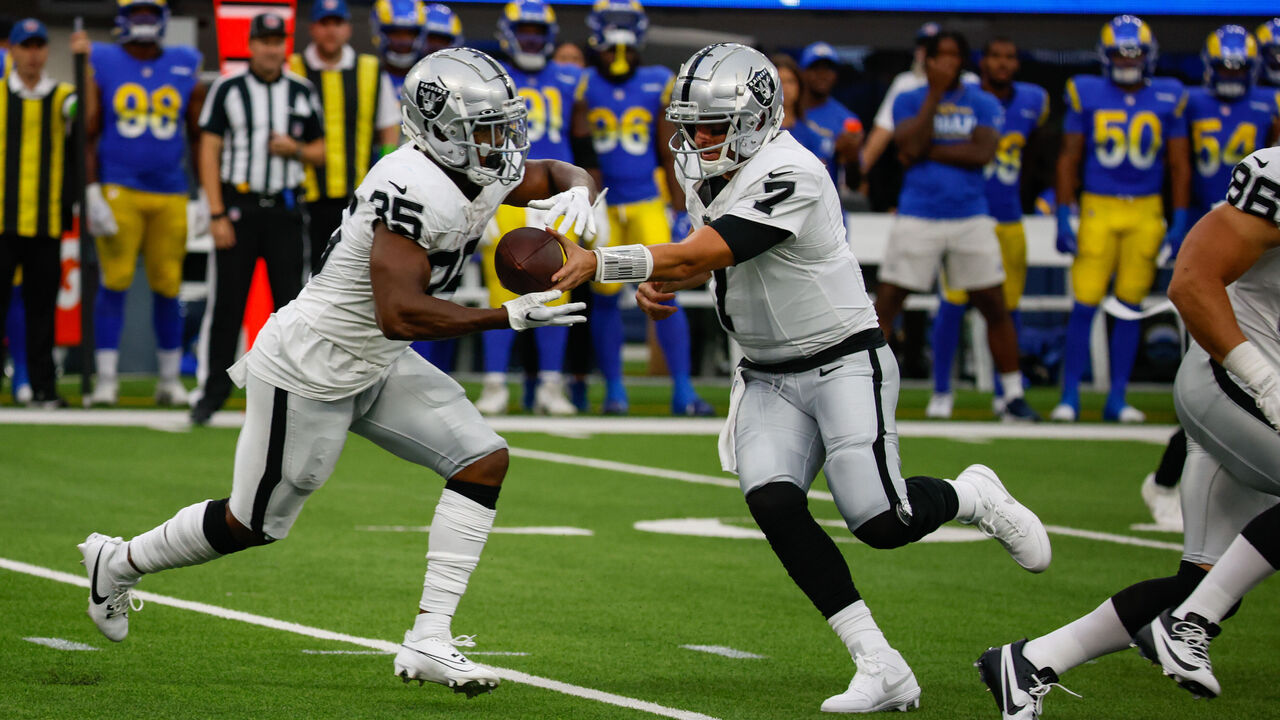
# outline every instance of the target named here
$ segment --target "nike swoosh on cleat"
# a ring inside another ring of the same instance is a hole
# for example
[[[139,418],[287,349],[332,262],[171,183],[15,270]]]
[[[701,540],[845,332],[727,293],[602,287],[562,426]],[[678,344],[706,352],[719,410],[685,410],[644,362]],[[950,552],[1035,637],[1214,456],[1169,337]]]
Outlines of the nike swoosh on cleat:
[[[105,547],[104,543],[100,548],[96,558],[91,580],[91,601],[96,605],[100,605],[107,602],[107,597],[98,595],[96,591],[96,587],[101,554]]]
[[[903,676],[893,683],[889,683],[887,678],[882,679],[882,691],[886,693],[890,693],[907,683],[912,676],[908,674]]]
[[[397,184],[392,181],[388,181],[390,185],[396,189],[399,193],[403,194],[407,192],[407,186],[401,186]]]
[[[470,663],[464,664],[460,664],[447,658],[422,651],[415,648],[408,647],[407,645],[401,645],[404,647],[451,668],[461,671],[467,671]]]
[[[1011,716],[1015,715],[1022,710],[1024,706],[1016,705],[1012,695],[1011,686],[1009,678],[1015,671],[1013,667],[1012,658],[1008,658],[1006,663],[1004,656],[1006,654],[1002,652],[1001,684],[1004,696],[1004,711],[1006,715]]]
[[[1189,672],[1194,672],[1200,669],[1196,666],[1187,664],[1178,657],[1172,650],[1170,644],[1165,637],[1161,636],[1159,639],[1166,654],[1181,668]]]

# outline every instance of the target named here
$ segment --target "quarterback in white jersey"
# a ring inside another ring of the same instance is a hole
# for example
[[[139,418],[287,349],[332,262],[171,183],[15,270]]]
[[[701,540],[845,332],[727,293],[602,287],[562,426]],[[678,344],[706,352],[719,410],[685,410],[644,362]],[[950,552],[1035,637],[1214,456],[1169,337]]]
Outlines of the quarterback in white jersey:
[[[1184,527],[1184,551],[1176,575],[1139,582],[1113,595],[1091,612],[1043,636],[990,649],[977,663],[1003,719],[1034,720],[1040,716],[1043,697],[1067,670],[1135,643],[1141,653],[1196,696],[1215,697],[1221,689],[1208,656],[1208,646],[1248,590],[1280,568],[1280,198],[1280,147],[1254,152],[1235,167],[1225,201],[1194,225],[1180,251],[1168,293],[1195,341],[1179,367],[1174,390],[1175,407],[1187,435],[1187,455],[1180,484]]]
[[[643,282],[636,296],[641,307],[657,320],[673,310],[663,303],[676,291],[711,280],[721,324],[742,347],[746,358],[735,376],[729,416],[721,437],[721,464],[738,474],[750,511],[786,569],[848,647],[858,669],[846,691],[824,701],[823,711],[863,713],[918,705],[921,690],[904,658],[887,643],[853,584],[850,571],[836,545],[807,510],[806,494],[819,470],[824,470],[837,506],[852,533],[872,548],[893,548],[917,540],[951,519],[974,524],[999,540],[1022,566],[1036,573],[1048,566],[1051,554],[1047,535],[1035,514],[1015,501],[988,467],[974,464],[952,481],[929,477],[901,478],[895,415],[898,387],[898,367],[878,327],[858,263],[846,241],[836,189],[823,164],[780,128],[782,108],[777,70],[761,53],[739,44],[717,44],[699,51],[681,67],[666,116],[681,128],[671,140],[695,232],[679,244],[626,245],[587,251],[561,240],[570,260],[554,278],[565,288],[585,282]]]
[[[268,320],[251,351],[229,373],[247,390],[245,423],[238,439],[231,497],[192,504],[160,526],[127,541],[94,533],[80,546],[91,585],[89,615],[108,638],[118,642],[126,636],[132,589],[142,574],[199,563],[285,538],[306,501],[331,475],[350,430],[403,458],[431,469],[447,480],[433,519],[419,613],[394,660],[395,673],[404,680],[433,681],[473,696],[499,684],[495,672],[468,660],[454,646],[472,644],[466,636],[454,637],[450,623],[492,526],[498,494],[509,464],[505,442],[490,429],[456,382],[408,349],[411,340],[443,338],[500,327],[517,329],[582,322],[581,303],[547,308],[559,290],[520,296],[495,309],[469,309],[446,300],[499,203],[538,208],[587,239],[593,236],[593,184],[587,172],[563,162],[527,160],[526,107],[506,72],[485,53],[455,47],[425,57],[407,74],[402,99],[403,128],[411,142],[377,163],[358,188],[329,244],[325,265],[296,299]]]

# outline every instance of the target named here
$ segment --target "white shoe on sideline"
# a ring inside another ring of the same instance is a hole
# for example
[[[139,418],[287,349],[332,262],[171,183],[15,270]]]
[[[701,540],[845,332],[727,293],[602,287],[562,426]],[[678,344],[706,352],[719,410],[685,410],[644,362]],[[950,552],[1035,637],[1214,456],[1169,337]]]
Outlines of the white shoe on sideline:
[[[1124,405],[1119,412],[1115,420],[1122,424],[1141,424],[1146,422],[1146,414],[1132,406]]]
[[[434,636],[413,640],[411,630],[406,632],[404,641],[394,659],[395,674],[405,682],[416,679],[420,685],[427,681],[444,685],[472,697],[480,693],[489,692],[501,681],[491,669],[473,662],[457,651],[455,646],[473,647],[473,636],[460,636],[453,638]]]
[[[930,399],[926,409],[926,417],[932,419],[950,419],[952,415],[953,409],[954,397],[952,393],[937,393],[935,392]]]
[[[100,405],[111,406],[115,406],[118,402],[119,387],[117,378],[106,378],[99,376],[96,381],[94,389],[90,397],[91,404],[95,406]]]
[[[163,407],[188,407],[190,402],[187,390],[180,380],[176,378],[158,380],[153,397],[157,405]]]
[[[976,514],[972,520],[960,522],[967,524],[974,524],[985,534],[997,540],[1023,568],[1036,573],[1044,571],[1050,564],[1052,555],[1050,542],[1046,530],[1036,514],[1016,500],[1005,488],[994,471],[980,463],[968,467],[956,477],[955,483],[967,483],[977,490],[979,498]]]
[[[476,408],[484,415],[503,415],[507,413],[509,398],[509,390],[505,381],[484,380],[481,396],[475,403]]]
[[[90,598],[87,613],[104,635],[113,642],[121,642],[128,635],[128,614],[131,608],[139,611],[142,607],[142,601],[131,593],[136,581],[126,583],[113,578],[108,568],[111,560],[117,552],[127,552],[126,546],[120,537],[109,537],[93,532],[78,547],[83,556],[82,562],[89,578]]]
[[[1066,403],[1060,403],[1051,411],[1050,420],[1056,422],[1075,422],[1077,419],[1077,410],[1072,406]]]
[[[1155,481],[1155,473],[1149,473],[1144,480],[1141,487],[1141,496],[1151,513],[1156,525],[1162,530],[1181,533],[1183,529],[1183,523],[1180,498],[1180,492],[1177,486],[1169,488],[1159,485]]]
[[[820,710],[831,713],[869,713],[889,710],[904,711],[918,707],[921,689],[913,673],[899,652],[889,647],[868,655],[859,655],[855,657],[856,672],[847,690],[824,701]]]
[[[541,379],[535,392],[534,413],[555,416],[572,416],[577,414],[577,408],[566,398],[564,379],[556,379]]]

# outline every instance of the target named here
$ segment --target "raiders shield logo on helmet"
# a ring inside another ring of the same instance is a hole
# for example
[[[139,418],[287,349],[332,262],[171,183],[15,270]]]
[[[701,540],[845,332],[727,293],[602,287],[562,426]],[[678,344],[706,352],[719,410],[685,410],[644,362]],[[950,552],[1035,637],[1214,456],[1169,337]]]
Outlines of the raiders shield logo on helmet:
[[[439,116],[448,97],[448,90],[435,82],[421,81],[418,86],[416,94],[416,103],[425,118],[432,120]]]
[[[746,84],[759,104],[766,107],[771,105],[776,92],[776,88],[770,73],[764,68],[759,69],[761,70],[756,71]]]

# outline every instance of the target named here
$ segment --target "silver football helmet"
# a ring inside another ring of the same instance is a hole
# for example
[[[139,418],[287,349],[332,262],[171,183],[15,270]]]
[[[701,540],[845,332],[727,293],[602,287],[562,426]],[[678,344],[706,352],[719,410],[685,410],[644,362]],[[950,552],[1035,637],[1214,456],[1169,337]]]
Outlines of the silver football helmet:
[[[783,116],[780,80],[776,67],[760,52],[736,42],[710,45],[695,53],[678,71],[666,117],[678,127],[669,144],[687,178],[699,180],[721,175],[742,165],[778,134]],[[700,149],[695,142],[696,126],[702,124],[727,125],[725,141]],[[703,159],[701,154],[720,149],[719,156],[713,160]]]
[[[510,184],[521,180],[529,147],[526,124],[527,108],[506,71],[487,54],[470,48],[447,48],[428,55],[416,63],[406,76],[401,93],[402,123],[406,138],[442,166],[465,174],[470,181],[479,185],[488,185],[495,181]]]

